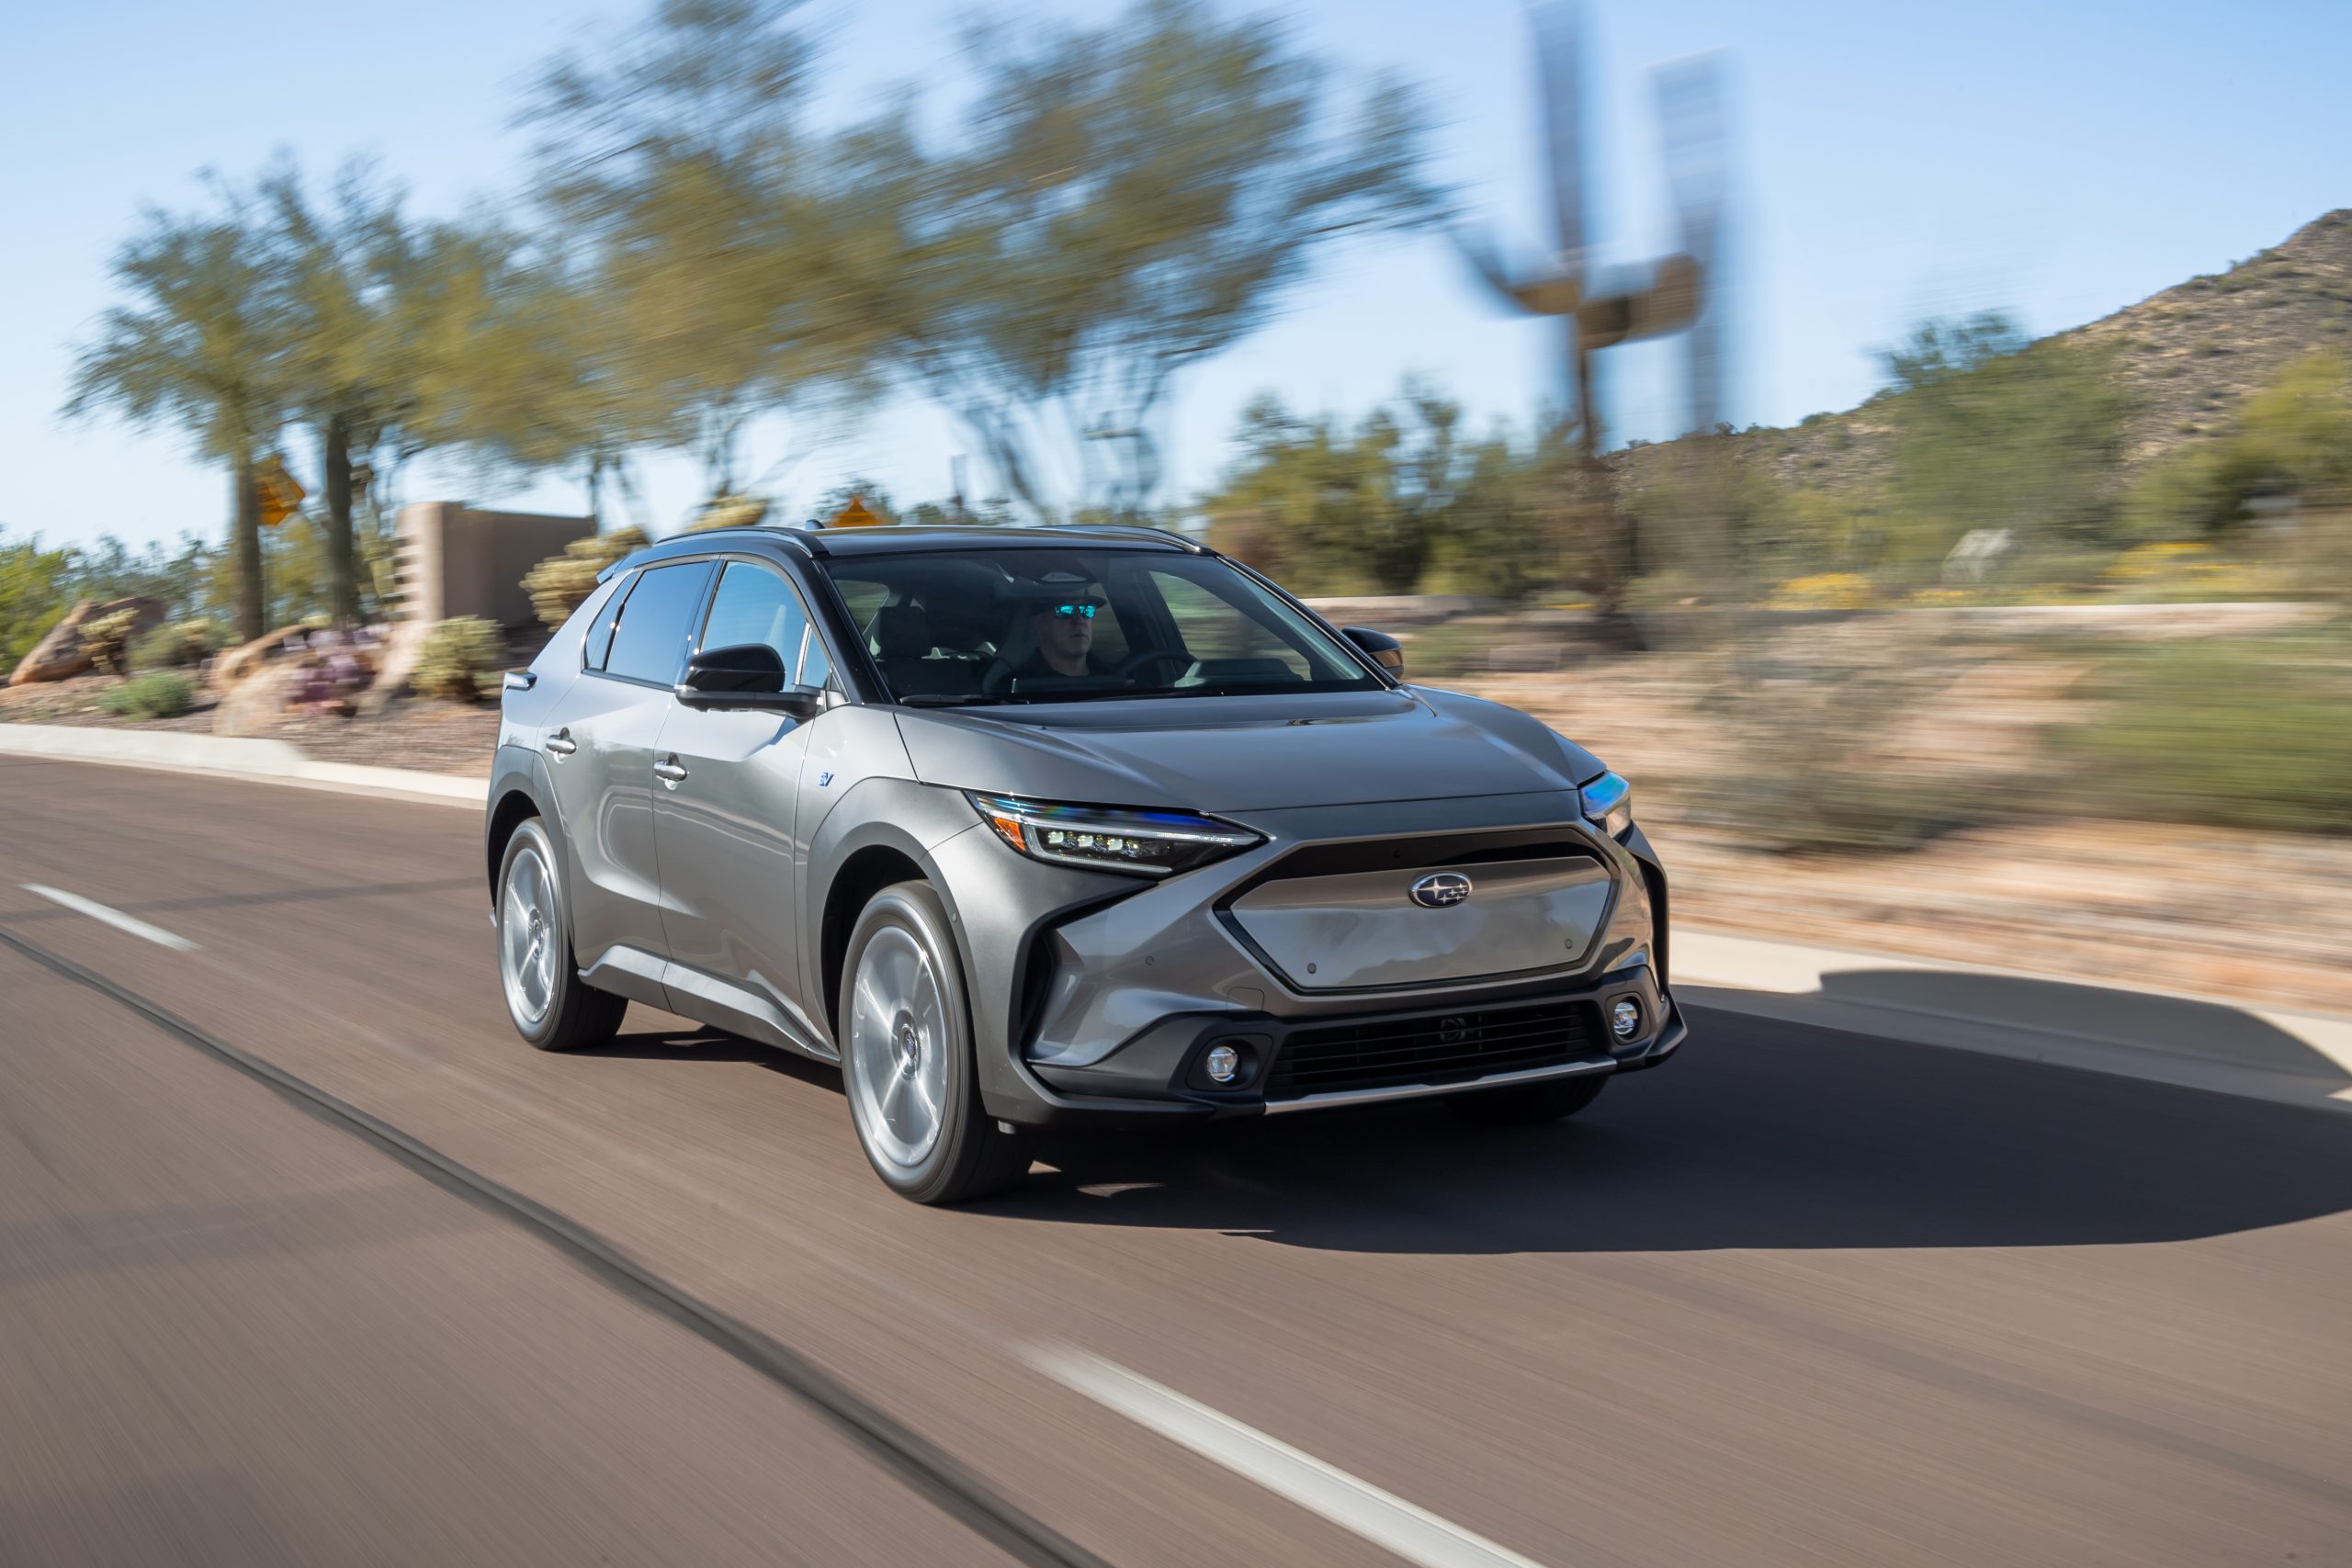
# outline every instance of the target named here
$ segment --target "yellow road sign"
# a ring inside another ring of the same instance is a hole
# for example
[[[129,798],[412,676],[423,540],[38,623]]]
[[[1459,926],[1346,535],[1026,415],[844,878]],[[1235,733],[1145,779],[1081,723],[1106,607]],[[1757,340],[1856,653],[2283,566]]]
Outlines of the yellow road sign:
[[[276,527],[299,512],[307,492],[286,470],[282,457],[273,457],[256,468],[254,478],[259,495],[259,522],[263,527]]]
[[[865,507],[861,497],[854,495],[848,503],[829,520],[827,527],[835,528],[885,525],[888,520]]]

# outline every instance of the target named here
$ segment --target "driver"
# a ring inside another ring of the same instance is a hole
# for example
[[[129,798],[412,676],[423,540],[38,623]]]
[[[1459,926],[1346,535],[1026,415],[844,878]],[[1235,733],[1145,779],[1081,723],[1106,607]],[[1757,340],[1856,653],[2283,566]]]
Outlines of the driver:
[[[1095,616],[1105,602],[1080,579],[1071,578],[1058,581],[1050,575],[1040,584],[1046,597],[1031,616],[1035,650],[1011,672],[1014,678],[1106,676],[1113,671],[1091,652]]]

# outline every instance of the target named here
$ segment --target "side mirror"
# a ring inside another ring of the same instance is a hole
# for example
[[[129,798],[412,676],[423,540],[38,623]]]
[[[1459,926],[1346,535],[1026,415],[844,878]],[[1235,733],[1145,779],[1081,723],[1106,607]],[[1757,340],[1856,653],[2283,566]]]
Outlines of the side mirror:
[[[1351,626],[1343,628],[1343,633],[1358,649],[1392,675],[1401,681],[1404,675],[1405,662],[1402,644],[1394,637],[1368,628]]]
[[[701,650],[691,657],[684,678],[674,689],[677,698],[686,705],[706,709],[755,709],[783,712],[799,719],[810,716],[825,705],[822,688],[786,686],[782,659],[775,649],[762,643]]]

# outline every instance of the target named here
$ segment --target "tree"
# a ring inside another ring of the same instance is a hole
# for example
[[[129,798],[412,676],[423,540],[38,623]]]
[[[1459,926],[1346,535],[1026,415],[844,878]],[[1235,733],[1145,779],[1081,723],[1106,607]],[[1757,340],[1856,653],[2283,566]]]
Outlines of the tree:
[[[287,344],[281,379],[293,418],[311,428],[319,444],[323,496],[323,608],[337,620],[354,622],[361,615],[354,512],[354,457],[367,457],[413,414],[419,374],[413,312],[401,296],[416,287],[419,258],[396,191],[384,187],[364,164],[352,164],[338,176],[324,204],[313,203],[297,169],[282,164],[264,177],[257,194],[267,225],[264,240],[277,275],[278,326]]]
[[[610,368],[617,398],[644,433],[697,456],[712,497],[741,491],[744,432],[756,416],[814,396],[861,394],[873,389],[883,323],[846,306],[826,248],[838,228],[831,211],[842,197],[826,141],[803,125],[811,48],[788,24],[799,0],[661,0],[650,19],[592,60],[567,54],[548,65],[523,121],[541,129],[537,195],[558,223],[567,265],[594,290],[599,315],[612,325]]]
[[[1959,322],[1927,322],[1905,345],[1883,355],[1896,396],[1887,405],[1896,425],[1894,494],[1916,535],[1915,549],[1939,556],[1970,529],[2014,527],[2025,537],[2079,541],[2101,533],[2111,514],[2127,407],[2103,354],[2060,339],[2031,344],[2007,318],[1987,312]]]
[[[1453,526],[1461,486],[1475,466],[1457,445],[1458,405],[1408,381],[1400,397],[1401,412],[1378,407],[1349,433],[1332,417],[1301,420],[1269,396],[1246,408],[1236,437],[1244,449],[1219,490],[1203,502],[1221,546],[1309,591],[1338,592],[1371,587],[1388,593],[1414,591]]]
[[[38,536],[19,539],[0,538],[0,682],[62,616],[75,596],[72,592],[73,551],[41,548]]]
[[[1092,491],[1116,513],[1143,508],[1160,480],[1154,424],[1180,372],[1260,327],[1328,242],[1345,232],[1411,224],[1435,215],[1440,197],[1424,180],[1424,119],[1409,90],[1383,77],[1344,106],[1326,64],[1295,49],[1274,22],[1223,19],[1204,0],[1139,0],[1107,26],[1045,31],[1022,48],[975,39],[983,82],[953,152],[904,177],[922,219],[908,226],[922,265],[911,268],[901,324],[909,357],[925,385],[961,420],[1014,498],[1045,516],[1073,489]]]
[[[238,632],[248,640],[266,631],[255,464],[283,423],[282,348],[273,266],[261,227],[244,202],[222,190],[223,212],[210,216],[147,211],[142,230],[116,253],[110,269],[115,282],[135,303],[110,308],[77,356],[65,414],[77,418],[111,411],[137,425],[175,424],[189,436],[201,456],[222,463],[233,483],[232,546]]]

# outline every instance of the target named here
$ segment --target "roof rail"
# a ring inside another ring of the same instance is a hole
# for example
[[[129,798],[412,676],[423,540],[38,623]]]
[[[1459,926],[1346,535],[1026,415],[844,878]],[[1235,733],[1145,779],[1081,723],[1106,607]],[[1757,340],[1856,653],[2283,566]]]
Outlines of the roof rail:
[[[1141,536],[1170,542],[1193,554],[1210,554],[1204,546],[1186,536],[1172,530],[1151,525],[1121,524],[1081,524],[1069,525],[1075,531]]]

